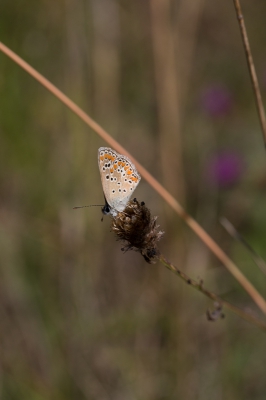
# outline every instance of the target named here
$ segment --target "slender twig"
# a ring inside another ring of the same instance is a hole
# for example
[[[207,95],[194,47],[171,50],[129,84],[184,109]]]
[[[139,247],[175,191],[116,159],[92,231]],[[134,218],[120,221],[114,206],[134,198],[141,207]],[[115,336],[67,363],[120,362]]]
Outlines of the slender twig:
[[[242,38],[246,55],[249,70],[253,88],[258,112],[261,126],[264,140],[264,144],[266,147],[266,118],[261,95],[259,85],[255,68],[251,51],[244,19],[242,12],[241,6],[239,0],[233,0],[235,7],[237,16],[239,23]]]
[[[232,261],[219,246],[203,228],[190,216],[170,193],[122,146],[114,139],[98,124],[69,98],[38,72],[1,42],[0,43],[0,50],[4,53],[31,75],[67,106],[71,110],[89,126],[112,147],[122,154],[126,154],[133,162],[142,176],[174,210],[215,255],[242,286],[265,315],[266,313],[266,301]]]
[[[203,285],[203,281],[198,282],[192,279],[187,275],[171,263],[161,254],[159,257],[159,259],[163,265],[167,267],[168,269],[181,278],[181,279],[192,287],[211,299],[212,300],[216,301],[221,305],[229,309],[243,319],[257,326],[266,332],[266,323],[257,318],[251,314],[242,310],[239,308],[224,300],[220,297],[214,293],[206,289]]]
[[[222,225],[226,230],[233,238],[241,243],[250,253],[254,261],[264,274],[266,274],[266,264],[264,260],[259,256],[251,246],[242,236],[235,228],[227,219],[223,217],[223,218],[219,219]]]

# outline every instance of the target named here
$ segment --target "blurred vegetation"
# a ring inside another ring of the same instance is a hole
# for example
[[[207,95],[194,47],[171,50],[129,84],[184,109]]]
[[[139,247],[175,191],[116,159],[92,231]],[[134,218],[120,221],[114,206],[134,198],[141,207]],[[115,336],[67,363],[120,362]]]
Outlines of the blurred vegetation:
[[[0,321],[1,364],[0,398],[6,400],[80,399],[115,400],[212,399],[265,399],[265,334],[228,312],[225,319],[214,322],[207,322],[206,311],[212,304],[159,265],[148,265],[133,251],[122,255],[121,247],[110,233],[108,216],[102,222],[99,208],[73,211],[72,206],[102,203],[103,198],[97,162],[97,148],[106,144],[49,93],[4,55],[0,54]],[[266,225],[265,196],[266,188],[265,151],[233,3],[207,0],[141,0],[29,1],[12,2],[2,0],[0,4],[0,40],[28,62],[92,116],[154,174],[226,251],[265,297],[265,278],[252,261],[247,252],[224,231],[219,222],[221,216],[227,217],[261,256],[266,258]],[[242,308],[258,312],[249,297],[199,240],[142,180],[135,194],[148,205],[166,233],[160,247],[168,258],[195,279],[202,278],[206,287]],[[265,25],[266,3],[262,0],[253,2],[242,0],[242,6],[264,100],[266,81]]]

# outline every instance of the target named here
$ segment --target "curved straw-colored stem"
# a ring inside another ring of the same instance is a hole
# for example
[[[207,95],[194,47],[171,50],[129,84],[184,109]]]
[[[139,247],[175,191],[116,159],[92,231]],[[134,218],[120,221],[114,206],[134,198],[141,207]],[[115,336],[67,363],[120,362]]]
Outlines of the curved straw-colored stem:
[[[64,94],[27,63],[2,43],[0,41],[0,50],[4,53],[24,69],[59,99],[88,125],[112,147],[118,152],[122,154],[126,154],[133,162],[142,176],[161,196],[177,213],[187,224],[201,239],[206,245],[210,249],[242,286],[247,292],[264,314],[266,314],[266,302],[265,300],[231,260],[218,245],[191,216],[187,214],[180,204],[176,200],[143,166],[133,158],[131,154],[114,139],[98,124],[91,118],[79,107]]]

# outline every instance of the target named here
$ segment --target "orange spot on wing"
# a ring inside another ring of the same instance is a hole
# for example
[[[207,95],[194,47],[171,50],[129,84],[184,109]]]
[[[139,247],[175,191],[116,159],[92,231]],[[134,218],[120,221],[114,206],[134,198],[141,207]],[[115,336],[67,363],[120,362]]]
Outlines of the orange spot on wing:
[[[118,168],[116,163],[115,165],[114,163],[113,168],[116,169]]]
[[[110,170],[110,173],[113,173],[114,171],[114,169],[112,167]]]
[[[127,173],[127,175],[131,175],[132,174],[132,170],[128,170]]]
[[[130,166],[125,166],[124,168],[125,172],[129,167]]]
[[[104,160],[104,156],[100,156],[100,160],[103,161]]]

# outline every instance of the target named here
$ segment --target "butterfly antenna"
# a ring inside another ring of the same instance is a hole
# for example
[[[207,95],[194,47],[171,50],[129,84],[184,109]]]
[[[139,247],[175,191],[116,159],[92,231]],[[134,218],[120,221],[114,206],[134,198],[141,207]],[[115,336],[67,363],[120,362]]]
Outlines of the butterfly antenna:
[[[99,206],[97,207],[103,207],[103,205],[87,205],[85,206],[81,206],[73,207],[73,209],[77,209],[81,208],[90,207],[97,206],[95,207]]]

